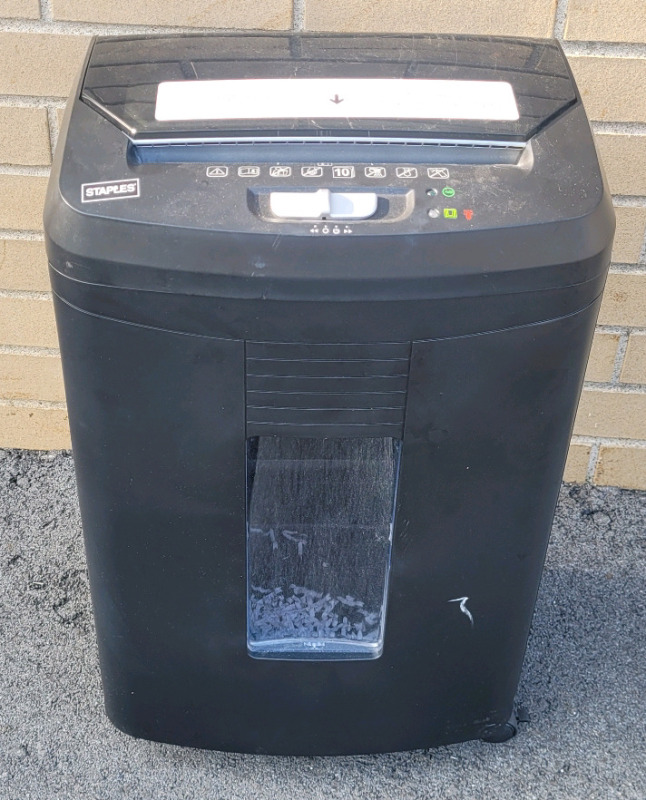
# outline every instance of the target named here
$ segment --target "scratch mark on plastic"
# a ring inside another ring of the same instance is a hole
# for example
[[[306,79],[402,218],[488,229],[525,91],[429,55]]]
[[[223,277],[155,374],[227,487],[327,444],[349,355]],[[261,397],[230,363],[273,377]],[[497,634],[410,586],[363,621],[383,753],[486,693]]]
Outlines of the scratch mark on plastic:
[[[455,598],[448,601],[449,603],[456,602],[460,603],[459,610],[469,619],[471,627],[474,627],[474,619],[470,611],[466,606],[466,604],[469,599],[468,595],[463,597]]]

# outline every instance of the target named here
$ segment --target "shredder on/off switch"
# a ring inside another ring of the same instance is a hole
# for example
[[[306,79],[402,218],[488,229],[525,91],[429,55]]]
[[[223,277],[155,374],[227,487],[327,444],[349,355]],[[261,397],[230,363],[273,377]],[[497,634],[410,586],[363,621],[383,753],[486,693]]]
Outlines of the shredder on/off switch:
[[[47,196],[45,226],[107,713],[116,726],[135,736],[197,747],[272,754],[336,754],[414,749],[477,738],[500,742],[515,732],[514,700],[566,453],[608,264],[614,227],[612,209],[581,100],[560,47],[553,41],[468,36],[281,34],[271,33],[94,38],[64,120]]]

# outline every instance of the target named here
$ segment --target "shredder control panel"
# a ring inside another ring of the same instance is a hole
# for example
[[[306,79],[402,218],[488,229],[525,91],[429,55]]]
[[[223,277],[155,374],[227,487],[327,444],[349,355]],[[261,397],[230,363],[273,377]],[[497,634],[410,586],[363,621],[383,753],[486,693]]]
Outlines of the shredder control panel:
[[[543,214],[548,222],[555,203],[536,204],[537,196],[545,193],[546,185],[533,164],[449,164],[333,162],[293,162],[271,163],[250,160],[240,163],[174,163],[130,165],[125,175],[109,175],[106,183],[117,187],[97,201],[96,193],[89,201],[85,196],[89,185],[94,193],[100,178],[91,166],[83,165],[82,174],[70,193],[80,200],[84,213],[210,229],[307,236],[426,233],[481,229],[520,224]],[[583,174],[579,183],[573,166],[567,184],[546,186],[561,201],[569,195],[575,200],[594,191]],[[519,157],[530,162],[530,154]]]
[[[232,168],[235,179],[245,178],[251,169],[255,174],[256,181],[248,181],[250,208],[267,221],[276,225],[299,222],[313,235],[347,235],[364,230],[374,233],[376,228],[393,224],[423,226],[430,230],[486,224],[486,214],[477,219],[473,192],[468,190],[468,183],[458,177],[459,168],[405,164],[312,163],[288,165],[237,165]],[[220,174],[222,167],[208,166],[206,175]]]
[[[68,200],[85,214],[215,230],[305,236],[383,235],[474,230],[552,221],[560,207],[580,204],[582,198],[592,198],[601,188],[601,178],[582,171],[577,164],[559,164],[555,158],[537,159],[534,154],[544,146],[537,141],[516,150],[517,163],[426,163],[338,161],[295,161],[269,162],[260,158],[236,162],[185,161],[137,164],[124,157],[120,165],[97,166],[88,158],[80,158],[76,169],[67,169],[64,190]],[[80,154],[92,144],[81,142],[76,151]],[[567,180],[559,180],[558,171],[567,169]]]
[[[477,226],[476,208],[479,204],[464,175],[459,177],[460,167],[415,165],[409,164],[300,163],[296,164],[271,164],[207,165],[203,174],[215,183],[229,178],[234,192],[246,189],[250,210],[263,220],[273,224],[300,223],[312,234],[347,234],[363,228],[372,230],[381,223],[426,224],[430,230],[448,226]],[[485,222],[488,215],[483,214],[481,222]]]

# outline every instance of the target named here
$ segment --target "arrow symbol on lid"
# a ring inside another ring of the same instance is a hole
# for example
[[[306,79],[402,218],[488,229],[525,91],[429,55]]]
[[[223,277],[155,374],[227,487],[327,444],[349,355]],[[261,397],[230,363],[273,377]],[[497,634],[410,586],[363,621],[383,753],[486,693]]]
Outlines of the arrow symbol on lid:
[[[343,98],[339,98],[338,94],[335,94],[334,98],[330,98],[330,101],[336,104],[343,102]]]

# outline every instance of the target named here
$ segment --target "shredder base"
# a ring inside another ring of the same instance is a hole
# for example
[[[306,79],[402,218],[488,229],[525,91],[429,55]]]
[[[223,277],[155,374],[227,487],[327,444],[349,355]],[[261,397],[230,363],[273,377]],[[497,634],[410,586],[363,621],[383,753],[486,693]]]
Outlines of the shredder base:
[[[371,755],[369,754],[403,752],[433,748],[469,741],[481,740],[493,744],[503,743],[516,736],[518,731],[516,714],[512,713],[508,721],[462,731],[448,732],[441,737],[434,736],[418,739],[405,739],[400,742],[376,743],[370,747],[346,746],[341,742],[322,750],[316,743],[309,747],[295,742],[289,745],[274,747],[242,742],[238,744],[225,740],[220,742],[204,738],[198,735],[178,737],[169,732],[164,733],[147,730],[135,730],[121,724],[114,718],[108,715],[112,723],[117,729],[134,738],[183,747],[254,755],[320,757]]]

